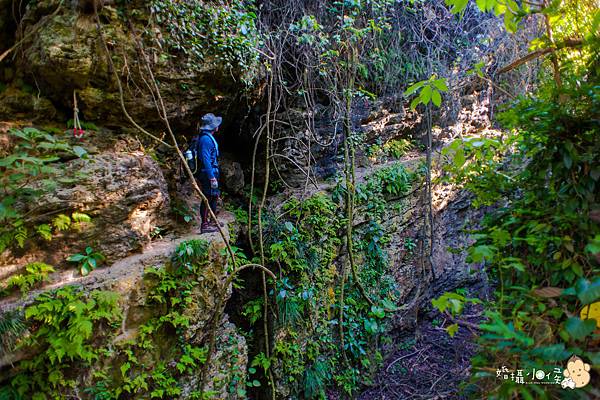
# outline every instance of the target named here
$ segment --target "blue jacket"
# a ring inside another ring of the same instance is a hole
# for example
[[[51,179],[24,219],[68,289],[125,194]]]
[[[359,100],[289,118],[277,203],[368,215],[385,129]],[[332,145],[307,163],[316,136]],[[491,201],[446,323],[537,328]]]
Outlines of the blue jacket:
[[[209,180],[215,178],[215,173],[218,169],[218,160],[219,152],[217,143],[210,131],[201,131],[200,134],[193,139],[196,156],[202,162],[202,168],[199,172],[206,174]]]

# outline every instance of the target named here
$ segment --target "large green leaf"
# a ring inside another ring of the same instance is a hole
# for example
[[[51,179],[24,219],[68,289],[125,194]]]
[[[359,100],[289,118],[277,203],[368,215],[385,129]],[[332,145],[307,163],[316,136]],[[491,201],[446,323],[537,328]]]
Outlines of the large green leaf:
[[[431,98],[433,90],[431,86],[427,85],[425,86],[424,86],[420,93],[421,102],[424,104],[430,103],[429,102]]]
[[[403,92],[404,96],[409,96],[413,94],[419,89],[427,82],[425,81],[421,81],[411,85],[404,93]]]
[[[80,254],[76,254],[69,256],[67,259],[67,261],[76,262],[78,262],[84,259],[85,257],[84,255]]]
[[[421,98],[420,97],[416,97],[411,101],[410,108],[414,110],[421,102]]]
[[[584,305],[592,303],[600,299],[600,278],[596,278],[592,283],[586,279],[582,278],[577,281],[575,286],[575,290],[577,295],[579,299]]]
[[[533,349],[531,353],[535,356],[543,359],[549,361],[561,361],[566,359],[572,354],[565,349],[565,343],[560,343],[548,346],[540,347]]]
[[[432,92],[431,99],[434,105],[436,105],[438,108],[441,104],[441,96],[439,92],[440,91],[434,90]]]
[[[445,1],[447,5],[451,6],[451,13],[456,14],[463,12],[467,6],[469,0],[447,0]]]
[[[582,340],[592,333],[596,326],[596,321],[593,319],[582,320],[577,317],[570,317],[566,322],[564,327],[570,337],[576,340]]]
[[[448,87],[444,78],[440,78],[433,81],[433,85],[439,90],[443,92],[447,92],[448,91]]]
[[[80,146],[73,146],[72,150],[75,155],[80,158],[84,157],[87,153],[87,151],[83,148]]]

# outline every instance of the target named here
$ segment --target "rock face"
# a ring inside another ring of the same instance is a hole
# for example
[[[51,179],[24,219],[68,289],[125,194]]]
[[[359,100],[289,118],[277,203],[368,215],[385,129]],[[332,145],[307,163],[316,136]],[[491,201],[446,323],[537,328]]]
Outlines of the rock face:
[[[330,108],[317,103],[311,111],[301,108],[291,108],[277,116],[277,120],[286,121],[278,130],[277,151],[274,157],[277,171],[288,185],[295,187],[303,186],[307,179],[307,171],[310,171],[310,181],[316,184],[316,180],[331,177],[337,171],[343,152],[343,122],[341,116],[334,113]],[[352,119],[353,130],[364,136],[365,145],[382,144],[394,139],[414,137],[422,126],[422,119],[418,113],[408,110],[406,104],[398,103],[393,97],[381,101],[371,102],[367,100],[358,100],[353,104]],[[364,152],[364,147],[356,149],[358,153]]]
[[[57,112],[52,103],[47,98],[39,98],[33,94],[15,87],[9,87],[0,93],[0,118],[5,119],[27,118],[33,115],[33,120],[41,119],[46,120],[53,118]]]
[[[92,219],[92,223],[87,223],[78,231],[64,231],[50,242],[36,241],[32,248],[3,253],[0,262],[4,264],[20,264],[34,260],[43,261],[53,265],[63,263],[67,255],[82,251],[87,245],[104,254],[109,263],[126,256],[132,251],[139,249],[150,240],[150,233],[163,222],[169,209],[169,196],[166,182],[158,165],[152,158],[140,152],[126,153],[106,152],[83,159],[79,159],[66,163],[65,170],[68,179],[58,180],[56,189],[42,196],[37,203],[24,205],[24,212],[29,212],[35,222],[41,223],[46,222],[45,218],[61,213],[68,214],[77,211],[88,214]],[[27,254],[27,261],[20,258],[23,253]]]
[[[162,124],[157,110],[156,95],[148,84],[151,80],[147,73],[145,57],[153,69],[171,122],[190,126],[193,117],[205,112],[227,109],[230,104],[235,102],[245,88],[240,73],[208,56],[200,63],[194,63],[194,70],[182,68],[180,60],[175,56],[161,57],[151,49],[165,45],[159,41],[167,34],[157,25],[153,25],[152,31],[144,34],[149,17],[150,1],[145,0],[136,7],[136,14],[125,19],[119,16],[116,5],[108,1],[99,1],[98,24],[93,12],[93,1],[67,2],[56,0],[44,0],[29,3],[24,9],[20,23],[23,40],[13,66],[8,67],[18,71],[30,86],[34,86],[39,90],[38,97],[50,99],[56,108],[67,110],[73,107],[73,92],[78,91],[80,118],[87,122],[92,121],[107,126],[119,126],[126,122],[121,106],[116,76],[121,80],[124,89],[123,100],[129,114],[143,125]],[[10,16],[0,13],[0,36],[14,39],[15,31]],[[12,97],[1,96],[0,101],[0,118],[5,117]],[[137,52],[139,40],[149,40],[145,56]],[[197,0],[199,8],[204,4],[201,0]],[[30,108],[32,117],[35,110]]]
[[[245,181],[244,172],[240,163],[234,160],[232,155],[223,154],[219,167],[220,171],[220,180],[226,190],[233,194],[241,194],[243,187],[244,189]]]

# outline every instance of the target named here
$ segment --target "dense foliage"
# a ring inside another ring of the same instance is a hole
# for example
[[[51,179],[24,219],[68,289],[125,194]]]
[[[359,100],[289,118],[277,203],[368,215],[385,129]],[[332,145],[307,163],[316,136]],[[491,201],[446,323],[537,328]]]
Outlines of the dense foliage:
[[[578,355],[596,366],[600,361],[595,331],[599,320],[590,310],[590,305],[600,299],[599,236],[600,130],[597,119],[600,112],[600,81],[598,73],[597,37],[593,34],[598,25],[599,13],[588,9],[575,24],[567,28],[560,14],[568,19],[585,10],[579,2],[556,2],[542,12],[550,17],[550,29],[556,29],[562,39],[579,34],[587,41],[580,51],[564,52],[558,76],[551,64],[537,92],[506,105],[497,120],[507,129],[507,136],[470,138],[455,142],[444,151],[453,159],[446,168],[450,179],[463,184],[476,195],[475,205],[495,205],[495,211],[485,219],[482,229],[474,235],[476,242],[468,251],[473,263],[485,263],[497,281],[496,299],[486,305],[487,322],[481,325],[481,352],[473,361],[475,369],[474,384],[491,398],[553,398],[555,389],[561,398],[577,398],[581,394],[561,390],[560,386],[523,385],[511,380],[500,380],[489,369],[507,367],[511,370],[525,370],[563,368],[569,356]],[[533,43],[534,48],[549,38],[545,37]]]
[[[342,206],[346,191],[344,181],[340,181],[329,193],[319,193],[302,201],[291,199],[285,203],[277,214],[265,217],[265,227],[269,264],[280,277],[270,284],[269,301],[275,312],[273,327],[275,334],[272,356],[268,358],[262,351],[252,362],[252,366],[273,371],[281,385],[278,395],[290,395],[294,398],[324,398],[326,388],[333,384],[349,395],[353,395],[363,384],[367,383],[382,361],[379,345],[384,338],[387,317],[394,311],[398,293],[398,287],[388,268],[388,247],[393,228],[383,223],[402,205],[402,200],[410,191],[418,175],[408,171],[400,164],[393,164],[376,172],[356,188],[358,213],[366,219],[353,235],[354,248],[358,259],[358,273],[347,280],[342,279],[343,270],[347,267],[348,259],[344,242],[347,220]],[[261,318],[264,303],[261,297],[246,303],[243,313],[254,326]]]
[[[441,107],[451,96],[462,97],[464,87],[452,87],[452,77],[464,77],[469,68],[476,88],[483,80],[512,98],[495,118],[504,131],[456,140],[443,149],[445,180],[473,192],[471,207],[491,210],[473,236],[474,244],[465,250],[470,262],[482,265],[495,284],[494,300],[486,302],[477,356],[472,360],[474,373],[464,392],[478,398],[573,398],[582,393],[594,395],[592,384],[580,392],[562,391],[559,386],[538,386],[497,379],[495,369],[558,369],[574,353],[597,367],[600,362],[598,301],[600,297],[600,62],[598,33],[600,14],[593,0],[557,0],[542,3],[507,0],[445,0],[454,18],[441,2],[380,0],[308,1],[150,1],[143,40],[152,50],[158,70],[168,62],[190,73],[201,72],[211,63],[223,63],[228,71],[265,92],[267,110],[260,120],[253,160],[264,155],[265,166],[253,165],[250,212],[237,211],[250,225],[248,234],[252,265],[238,247],[227,247],[236,262],[211,271],[209,243],[197,240],[181,243],[168,264],[149,268],[144,273],[138,330],[129,333],[117,293],[69,286],[39,294],[33,291],[50,279],[56,268],[41,261],[25,262],[0,286],[0,297],[21,294],[28,303],[23,309],[0,314],[1,356],[18,350],[30,358],[18,361],[0,388],[0,399],[92,398],[98,400],[126,398],[211,398],[217,395],[204,384],[220,319],[196,327],[201,301],[219,317],[231,283],[236,290],[244,287],[236,275],[241,269],[262,264],[263,293],[245,304],[241,313],[253,329],[254,355],[246,372],[235,366],[226,385],[229,396],[244,398],[249,390],[264,390],[274,398],[326,398],[328,389],[350,398],[371,382],[382,362],[389,317],[398,311],[401,293],[395,272],[420,245],[422,266],[426,261],[427,234],[433,243],[431,200],[431,128],[427,138],[427,161],[409,169],[396,160],[418,146],[406,139],[367,140],[358,120],[377,96],[392,95],[399,115],[410,108],[424,111],[430,129],[433,106]],[[63,232],[91,223],[90,217],[73,208],[32,219],[32,207],[61,184],[73,184],[82,174],[68,170],[71,163],[88,156],[86,149],[59,130],[11,129],[0,155],[0,252],[26,251],[28,242],[48,243]],[[274,207],[265,206],[268,193],[288,184],[279,169],[285,163],[304,172],[309,187],[314,159],[328,151],[333,164],[344,164],[337,181],[313,195],[287,199]],[[491,35],[497,16],[511,34],[537,21],[542,35],[529,42],[529,55],[500,69],[484,57],[498,38]],[[533,59],[541,59],[537,90],[515,98],[497,82],[502,73],[512,85],[511,74]],[[419,239],[401,236],[392,222],[405,217],[405,199],[422,194],[428,207]],[[461,313],[467,304],[480,304],[482,300],[467,298],[464,291],[443,294],[430,303],[457,322],[445,327],[452,337],[458,332]],[[105,256],[87,244],[84,250],[65,258],[85,276],[105,262]],[[357,178],[357,152],[386,165]],[[186,224],[194,221],[193,211],[174,201],[172,211]],[[283,151],[297,145],[306,159],[306,170]],[[141,14],[131,2],[116,2],[133,20]],[[199,290],[219,292],[214,305],[201,296]],[[300,127],[288,116],[298,106],[303,113]],[[322,109],[326,111],[327,129],[315,129]],[[400,262],[390,261],[390,247],[401,248]],[[262,200],[253,192],[264,177]],[[279,180],[269,180],[270,167],[276,169]],[[184,393],[184,382],[194,382],[192,390]],[[236,363],[239,349],[227,360]],[[161,237],[160,227],[151,234]]]

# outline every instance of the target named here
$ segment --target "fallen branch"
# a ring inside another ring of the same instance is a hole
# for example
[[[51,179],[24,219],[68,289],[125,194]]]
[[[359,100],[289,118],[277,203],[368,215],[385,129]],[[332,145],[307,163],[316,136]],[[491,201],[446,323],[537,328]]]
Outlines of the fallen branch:
[[[415,355],[422,353],[424,351],[429,349],[431,347],[429,346],[426,347],[422,349],[418,350],[417,350],[411,353],[406,354],[396,359],[386,367],[386,372],[389,372],[389,370],[393,365],[402,360],[412,356]]]
[[[467,321],[455,319],[451,314],[446,311],[445,316],[451,320],[453,322],[459,325],[466,327],[470,329],[479,331],[481,329],[478,324],[477,324]]]

